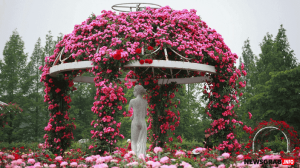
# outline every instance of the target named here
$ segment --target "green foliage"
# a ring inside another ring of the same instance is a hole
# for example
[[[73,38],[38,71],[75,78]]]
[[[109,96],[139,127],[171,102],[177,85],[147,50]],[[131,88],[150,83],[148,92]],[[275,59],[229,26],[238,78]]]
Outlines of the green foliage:
[[[180,123],[178,127],[176,129],[176,138],[179,134],[180,135],[184,137],[189,141],[199,141],[203,139],[204,137],[204,130],[209,127],[210,121],[207,117],[208,116],[204,113],[204,109],[203,104],[205,103],[201,97],[200,97],[203,90],[202,87],[204,86],[201,84],[189,84],[187,85],[182,85],[182,88],[178,88],[178,91],[175,98],[176,99],[181,102],[180,103],[177,109],[180,113]]]
[[[76,126],[76,128],[73,132],[74,136],[74,139],[77,141],[81,139],[89,139],[91,136],[90,129],[91,131],[92,127],[89,123],[93,120],[96,119],[96,114],[95,114],[91,111],[91,107],[93,106],[94,99],[94,95],[96,95],[96,90],[94,84],[86,83],[75,83],[74,86],[78,89],[71,94],[72,101],[70,104],[71,108],[69,110],[70,114],[70,118],[75,119],[74,122]],[[88,73],[84,73],[83,76],[90,76],[92,75]]]
[[[1,74],[0,83],[1,88],[0,93],[0,101],[4,101],[8,103],[13,102],[19,104],[21,108],[25,100],[25,95],[29,89],[27,84],[28,72],[29,69],[26,65],[27,54],[24,53],[24,43],[21,38],[21,37],[15,29],[10,37],[9,41],[6,44],[3,51],[3,61],[0,62],[0,70]],[[18,133],[22,133],[19,127],[23,120],[21,115],[17,116],[8,125],[8,127],[4,128],[3,132],[0,134],[4,135],[0,137],[0,141],[7,141],[10,143],[16,140],[22,139],[22,134],[15,134]]]
[[[243,48],[243,52],[242,56],[246,71],[247,71],[247,78],[246,76],[247,85],[244,91],[244,95],[240,98],[241,108],[237,110],[237,113],[244,123],[253,128],[256,124],[264,120],[268,120],[271,118],[277,120],[283,120],[294,127],[297,132],[300,128],[297,123],[296,119],[297,119],[296,111],[300,110],[299,103],[299,68],[297,68],[296,58],[294,56],[294,52],[290,47],[286,35],[286,30],[281,25],[275,38],[269,33],[264,37],[260,45],[261,51],[258,58],[255,57],[250,47],[249,40],[246,40]],[[249,120],[248,110],[253,114],[252,120]],[[240,138],[246,138],[247,134],[240,134]]]
[[[275,120],[280,120],[284,119],[288,124],[294,127],[297,132],[300,130],[298,115],[300,110],[300,106],[299,102],[300,98],[300,78],[299,80],[300,72],[300,66],[293,69],[284,71],[270,73],[271,78],[266,84],[265,98],[262,105],[266,106],[268,107],[263,116],[265,118],[271,118]]]
[[[196,140],[188,141],[187,138],[183,137],[182,139],[182,143],[178,142],[174,142],[173,145],[174,148],[176,144],[176,149],[189,150],[196,149],[194,148],[200,147],[204,147],[203,143],[203,139],[201,142],[201,140],[197,141]]]
[[[277,152],[284,151],[288,150],[285,148],[287,148],[287,144],[285,138],[284,140],[280,140],[282,139],[278,136],[275,136],[275,140],[269,142],[265,142],[263,145],[265,146],[263,147],[267,147],[271,149],[272,149],[273,152]]]

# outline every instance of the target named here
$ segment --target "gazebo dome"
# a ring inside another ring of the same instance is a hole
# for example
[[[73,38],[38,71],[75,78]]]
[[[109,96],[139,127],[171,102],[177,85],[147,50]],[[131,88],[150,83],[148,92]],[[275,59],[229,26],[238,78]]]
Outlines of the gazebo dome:
[[[207,27],[205,22],[201,21],[199,16],[195,15],[196,10],[186,11],[175,11],[168,7],[157,9],[147,8],[146,10],[137,12],[121,13],[117,17],[129,18],[133,19],[127,23],[115,21],[114,22],[106,20],[106,16],[102,15],[97,17],[91,18],[81,25],[76,25],[73,33],[66,35],[62,41],[56,46],[62,46],[57,48],[58,53],[50,57],[52,64],[48,74],[54,77],[59,73],[67,71],[92,69],[94,67],[93,60],[97,56],[103,60],[112,58],[117,51],[108,47],[104,51],[105,45],[99,43],[101,38],[107,36],[115,36],[109,43],[111,43],[111,47],[115,48],[122,45],[125,39],[131,46],[126,49],[120,46],[121,54],[121,59],[128,62],[130,60],[128,64],[124,65],[124,70],[133,70],[139,77],[143,74],[150,74],[159,78],[158,83],[164,83],[177,82],[178,84],[199,83],[211,80],[208,75],[216,72],[214,65],[210,65],[203,59],[208,56],[218,61],[220,57],[227,57],[222,52],[222,47],[226,49],[226,46],[221,37],[216,31]],[[74,79],[75,82],[83,82],[94,83],[93,77],[85,77],[79,76]],[[164,10],[170,13],[164,14],[153,15],[154,10]],[[151,64],[146,63],[142,64],[139,62],[142,58],[146,59],[151,59]],[[109,33],[101,30],[101,26],[115,30]],[[169,22],[156,24],[161,18]],[[142,19],[132,18],[139,14],[145,18]],[[78,57],[83,55],[88,56],[83,60],[79,60]],[[150,21],[147,23],[139,22],[146,18]],[[128,55],[139,54],[134,58],[129,58]],[[137,6],[135,7],[140,10],[145,8]],[[124,30],[125,25],[131,28]],[[88,28],[89,32],[82,33]],[[114,12],[109,15],[117,15]],[[115,5],[115,7],[120,7],[120,5]],[[139,29],[135,25],[140,25]],[[135,71],[139,68],[139,73]],[[136,49],[140,49],[139,53]],[[90,47],[91,43],[93,47]]]

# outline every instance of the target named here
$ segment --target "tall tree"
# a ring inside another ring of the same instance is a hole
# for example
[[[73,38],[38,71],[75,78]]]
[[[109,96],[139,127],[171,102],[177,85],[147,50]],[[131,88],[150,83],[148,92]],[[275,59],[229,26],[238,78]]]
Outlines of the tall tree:
[[[296,67],[296,68],[288,70],[276,72],[271,72],[271,78],[266,84],[267,87],[265,100],[263,104],[269,108],[263,114],[264,119],[268,119],[271,118],[275,120],[282,120],[286,121],[289,125],[293,126],[299,134],[300,128],[299,122],[300,100],[300,66]]]
[[[27,92],[28,88],[26,84],[28,76],[28,69],[26,65],[27,54],[25,54],[24,49],[24,43],[20,36],[16,30],[14,30],[12,35],[11,35],[9,40],[6,44],[3,51],[3,63],[1,60],[0,65],[1,79],[0,88],[2,89],[2,93],[0,96],[0,100],[8,103],[13,102],[19,104],[22,108],[22,100]],[[16,122],[10,122],[8,126],[7,135],[7,141],[10,143],[17,138],[17,134],[13,131],[19,129],[20,121],[13,120]]]
[[[270,109],[272,109],[273,104],[268,104],[268,98],[267,100],[268,92],[267,93],[268,87],[266,82],[271,80],[272,76],[271,77],[271,72],[275,73],[276,72],[288,70],[295,68],[297,65],[293,50],[291,50],[286,36],[286,31],[281,24],[277,35],[273,41],[273,36],[268,33],[264,38],[261,44],[261,53],[256,63],[256,69],[254,75],[253,80],[251,80],[251,85],[253,84],[254,88],[253,90],[255,93],[253,97],[248,102],[251,109],[250,111],[256,114],[260,114],[264,113]],[[253,115],[254,119],[258,122],[262,120],[268,120],[269,115],[263,116],[265,115]]]
[[[29,107],[27,111],[26,111],[28,115],[26,116],[28,120],[29,121],[27,127],[28,137],[30,137],[37,142],[42,140],[43,135],[44,131],[44,124],[42,123],[46,122],[43,117],[43,113],[47,113],[47,108],[44,103],[43,98],[43,90],[44,86],[40,81],[41,70],[40,72],[39,67],[43,64],[44,60],[44,56],[43,49],[41,45],[41,39],[39,38],[36,43],[31,57],[28,66],[30,70],[30,84],[29,82],[30,88],[28,93],[28,97],[27,106]]]
[[[175,99],[179,100],[180,104],[178,105],[178,109],[180,113],[180,123],[178,127],[176,129],[176,136],[180,135],[182,136],[189,141],[195,140],[197,141],[201,141],[204,137],[204,131],[209,125],[209,120],[204,113],[204,102],[201,98],[201,94],[203,90],[202,88],[202,84],[186,84],[188,85],[183,85],[183,87],[178,89]]]

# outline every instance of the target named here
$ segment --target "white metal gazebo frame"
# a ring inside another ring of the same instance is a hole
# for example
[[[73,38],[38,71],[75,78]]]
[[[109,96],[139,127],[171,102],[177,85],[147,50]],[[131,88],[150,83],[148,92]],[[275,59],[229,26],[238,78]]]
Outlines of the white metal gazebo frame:
[[[266,126],[268,127],[261,128],[255,135],[253,139],[252,146],[252,150],[254,153],[255,145],[254,147],[255,143],[254,143],[258,134],[262,131],[266,129],[277,130],[281,131],[284,135],[286,139],[287,143],[287,152],[291,152],[289,150],[289,140],[287,136],[283,131],[276,127],[272,126]]]
[[[179,54],[171,48],[167,48],[175,53],[176,57],[177,55],[181,61],[177,61],[169,60],[167,50],[165,47],[164,50],[165,60],[153,60],[153,64],[140,64],[139,61],[135,61],[130,64],[123,66],[126,68],[147,68],[147,69],[151,68],[153,72],[154,72],[154,68],[163,68],[170,69],[171,74],[166,74],[172,76],[172,78],[159,79],[157,84],[165,84],[173,82],[177,82],[177,84],[183,84],[200,83],[212,80],[211,78],[206,76],[197,77],[183,78],[174,78],[175,74],[172,73],[172,69],[176,69],[185,70],[189,73],[189,71],[195,71],[209,73],[215,73],[216,71],[214,66],[210,65],[189,62],[191,58],[187,58]],[[73,55],[71,54],[62,58],[62,56],[64,51],[64,47],[56,58],[53,65],[49,71],[49,76],[56,77],[58,73],[63,72],[75,70],[84,70],[93,68],[94,66],[92,61],[82,61],[78,62],[64,63],[65,59],[66,60]],[[78,76],[74,78],[74,82],[94,83],[94,77],[88,77]],[[150,54],[147,55],[151,56],[161,49],[160,47]],[[144,55],[144,48],[142,48],[142,55]],[[97,54],[99,51],[99,45],[96,52]],[[136,79],[131,79],[132,82],[136,81]],[[58,64],[59,62],[60,60],[60,64]]]

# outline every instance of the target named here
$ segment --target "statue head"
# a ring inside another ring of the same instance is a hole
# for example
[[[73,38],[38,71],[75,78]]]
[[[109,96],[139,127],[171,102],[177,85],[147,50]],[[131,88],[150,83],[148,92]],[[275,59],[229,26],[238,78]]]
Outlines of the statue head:
[[[141,95],[145,94],[146,93],[146,89],[143,89],[145,88],[141,85],[136,85],[134,88],[134,96],[136,96],[140,94]]]

